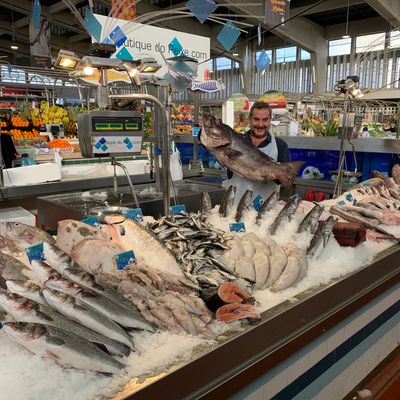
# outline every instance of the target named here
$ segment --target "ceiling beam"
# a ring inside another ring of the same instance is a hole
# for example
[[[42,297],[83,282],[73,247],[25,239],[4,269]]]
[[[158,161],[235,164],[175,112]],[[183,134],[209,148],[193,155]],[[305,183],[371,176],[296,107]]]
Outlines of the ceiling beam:
[[[56,14],[51,12],[48,7],[42,6],[41,9],[41,16],[47,18],[50,22],[69,30],[78,33],[85,33],[84,29],[77,26],[75,19],[71,13],[67,13],[65,12]],[[10,9],[26,15],[30,16],[32,12],[32,3],[27,0],[3,0],[5,6]],[[19,28],[29,25],[30,17],[28,17],[15,21],[12,27]]]
[[[51,37],[51,45],[53,53],[57,53],[59,49],[71,50],[82,55],[87,54],[89,50],[89,41],[86,43],[82,42],[78,43],[74,43],[70,42],[68,37],[52,34]],[[1,25],[0,31],[0,35],[7,34],[12,36],[13,32],[13,28],[10,22],[3,21]],[[14,31],[16,35],[29,40],[29,31],[28,27],[24,27]],[[18,45],[20,44],[18,41]]]
[[[312,15],[317,13],[331,11],[342,8],[347,8],[348,2],[350,7],[354,5],[357,5],[365,3],[365,1],[357,0],[327,0],[322,3],[309,10],[307,10],[311,5],[306,6],[298,7],[290,9],[290,15],[291,17],[300,13],[303,13],[302,16]]]
[[[375,17],[351,22],[348,27],[348,34],[351,36],[355,36],[359,35],[377,33],[381,32],[385,32],[389,29],[388,22],[381,17]],[[325,28],[325,36],[327,40],[340,39],[344,35],[346,28],[345,22],[340,24],[332,25]]]
[[[366,3],[382,16],[392,27],[400,28],[400,0],[367,0]]]

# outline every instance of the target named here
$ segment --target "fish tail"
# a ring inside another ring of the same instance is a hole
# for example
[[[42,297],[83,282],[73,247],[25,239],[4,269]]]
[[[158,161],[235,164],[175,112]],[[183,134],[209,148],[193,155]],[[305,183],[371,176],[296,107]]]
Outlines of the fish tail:
[[[284,163],[284,168],[278,176],[277,181],[281,184],[286,187],[290,186],[293,182],[298,173],[301,168],[305,163],[304,161],[296,161],[292,162]]]

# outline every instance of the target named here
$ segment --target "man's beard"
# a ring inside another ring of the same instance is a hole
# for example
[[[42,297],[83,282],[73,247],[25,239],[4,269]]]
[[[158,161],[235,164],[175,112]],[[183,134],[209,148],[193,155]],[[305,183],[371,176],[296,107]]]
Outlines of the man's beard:
[[[251,135],[258,139],[265,137],[267,137],[267,133],[268,135],[266,128],[263,133],[257,133],[254,129],[251,131]]]

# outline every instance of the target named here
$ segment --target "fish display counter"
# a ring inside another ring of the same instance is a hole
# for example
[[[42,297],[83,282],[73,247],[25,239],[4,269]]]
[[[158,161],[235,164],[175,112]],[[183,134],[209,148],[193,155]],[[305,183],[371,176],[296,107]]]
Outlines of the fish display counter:
[[[314,204],[295,197],[281,201],[276,191],[261,203],[248,190],[237,199],[234,185],[214,198],[211,186],[198,184],[198,208],[173,208],[168,216],[144,216],[140,218],[119,212],[99,215],[95,225],[58,213],[57,235],[53,238],[38,228],[0,221],[1,248],[0,261],[0,306],[5,312],[3,328],[0,332],[0,382],[8,398],[69,399],[73,392],[76,399],[151,399],[165,397],[177,399],[266,398],[343,398],[388,355],[396,348],[400,339],[400,264],[400,201],[396,182],[378,177],[350,190],[337,199]]]

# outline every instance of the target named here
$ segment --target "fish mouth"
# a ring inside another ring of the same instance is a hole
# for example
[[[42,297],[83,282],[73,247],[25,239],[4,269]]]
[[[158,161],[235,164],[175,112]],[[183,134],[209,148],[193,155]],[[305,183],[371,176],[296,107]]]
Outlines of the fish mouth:
[[[202,117],[202,121],[204,128],[210,128],[216,125],[217,123],[216,119],[213,115],[209,114],[204,114]]]

